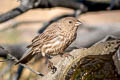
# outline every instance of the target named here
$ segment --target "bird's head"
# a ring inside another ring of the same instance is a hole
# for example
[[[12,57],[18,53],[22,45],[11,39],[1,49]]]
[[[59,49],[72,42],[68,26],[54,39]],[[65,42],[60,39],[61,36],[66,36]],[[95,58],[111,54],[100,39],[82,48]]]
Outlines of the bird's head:
[[[69,31],[70,30],[74,30],[78,28],[82,23],[83,22],[81,22],[75,18],[73,17],[68,17],[61,19],[58,21],[59,25],[61,28]]]

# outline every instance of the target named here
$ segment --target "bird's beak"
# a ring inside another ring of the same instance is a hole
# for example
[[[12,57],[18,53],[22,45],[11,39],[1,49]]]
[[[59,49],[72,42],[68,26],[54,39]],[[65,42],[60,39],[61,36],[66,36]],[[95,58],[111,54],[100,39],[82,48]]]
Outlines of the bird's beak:
[[[78,20],[75,24],[75,26],[80,26],[82,23],[79,21]]]

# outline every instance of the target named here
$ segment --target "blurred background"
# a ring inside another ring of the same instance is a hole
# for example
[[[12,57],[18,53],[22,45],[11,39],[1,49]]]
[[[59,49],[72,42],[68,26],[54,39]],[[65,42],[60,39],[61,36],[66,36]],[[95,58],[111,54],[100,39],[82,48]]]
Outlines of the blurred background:
[[[35,4],[34,0],[25,0],[29,2],[24,2],[24,0],[18,0],[20,1],[12,0],[1,0],[0,3],[1,7],[0,8],[0,45],[4,47],[6,49],[13,55],[19,59],[25,52],[27,50],[26,47],[36,35],[40,34],[44,29],[44,27],[46,27],[52,23],[53,22],[59,20],[59,19],[67,16],[71,16],[75,17],[81,21],[83,22],[83,27],[78,29],[78,34],[77,38],[68,49],[74,48],[89,47],[95,43],[101,40],[105,37],[109,35],[113,35],[117,37],[120,37],[119,33],[120,31],[120,0],[71,0],[71,2],[68,0],[54,0],[43,0],[43,4],[39,4],[39,6],[34,6],[30,7],[28,6],[33,4],[28,5],[25,3],[29,3],[30,1],[34,1],[31,3]],[[12,60],[11,62],[0,63],[0,80],[35,80],[40,76],[38,76],[27,69],[22,70],[21,66],[17,65],[13,65],[13,64]],[[48,67],[44,68],[46,64],[45,64],[43,59],[40,60],[36,61],[37,62],[32,65],[30,64],[29,66],[38,71],[42,72],[46,74],[48,72],[47,68]],[[19,15],[14,16],[14,17],[15,18],[11,17],[8,21],[6,17],[4,21],[3,18],[7,15],[7,17],[12,16],[6,14],[7,13],[11,14],[10,11],[15,11],[17,7],[21,6],[25,6],[26,9],[26,5],[30,9],[23,11],[25,10],[22,11],[22,8],[20,8],[22,12]],[[4,60],[4,58],[8,55],[0,55],[0,60]],[[76,6],[69,3],[76,2],[74,4],[80,5],[76,7],[73,6]],[[64,4],[66,5],[60,5],[65,1],[69,1]],[[54,2],[60,2],[62,3],[57,3],[57,4]],[[57,60],[56,58],[55,61]]]

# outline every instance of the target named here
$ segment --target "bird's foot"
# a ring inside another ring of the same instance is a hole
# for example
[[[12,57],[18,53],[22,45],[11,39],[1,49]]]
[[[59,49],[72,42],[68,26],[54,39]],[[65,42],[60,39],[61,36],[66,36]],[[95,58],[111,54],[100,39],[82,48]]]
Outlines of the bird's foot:
[[[54,74],[57,70],[57,69],[50,60],[49,62],[48,60],[48,68],[52,69],[52,73]]]
[[[69,56],[73,58],[74,60],[74,56],[70,55],[72,54],[66,53],[60,56],[63,57],[67,57],[68,59]]]
[[[48,55],[45,56],[49,59],[52,59],[52,56]]]

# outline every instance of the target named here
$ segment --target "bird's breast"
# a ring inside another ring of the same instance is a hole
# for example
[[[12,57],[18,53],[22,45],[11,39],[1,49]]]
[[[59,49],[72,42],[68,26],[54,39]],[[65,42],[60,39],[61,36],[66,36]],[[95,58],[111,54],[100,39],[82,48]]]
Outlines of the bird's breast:
[[[75,38],[75,34],[71,34],[73,35],[69,34],[65,35],[67,34],[61,34],[57,36],[55,36],[57,37],[47,42],[42,46],[41,51],[43,53],[51,55],[55,55],[61,53],[72,43]]]

